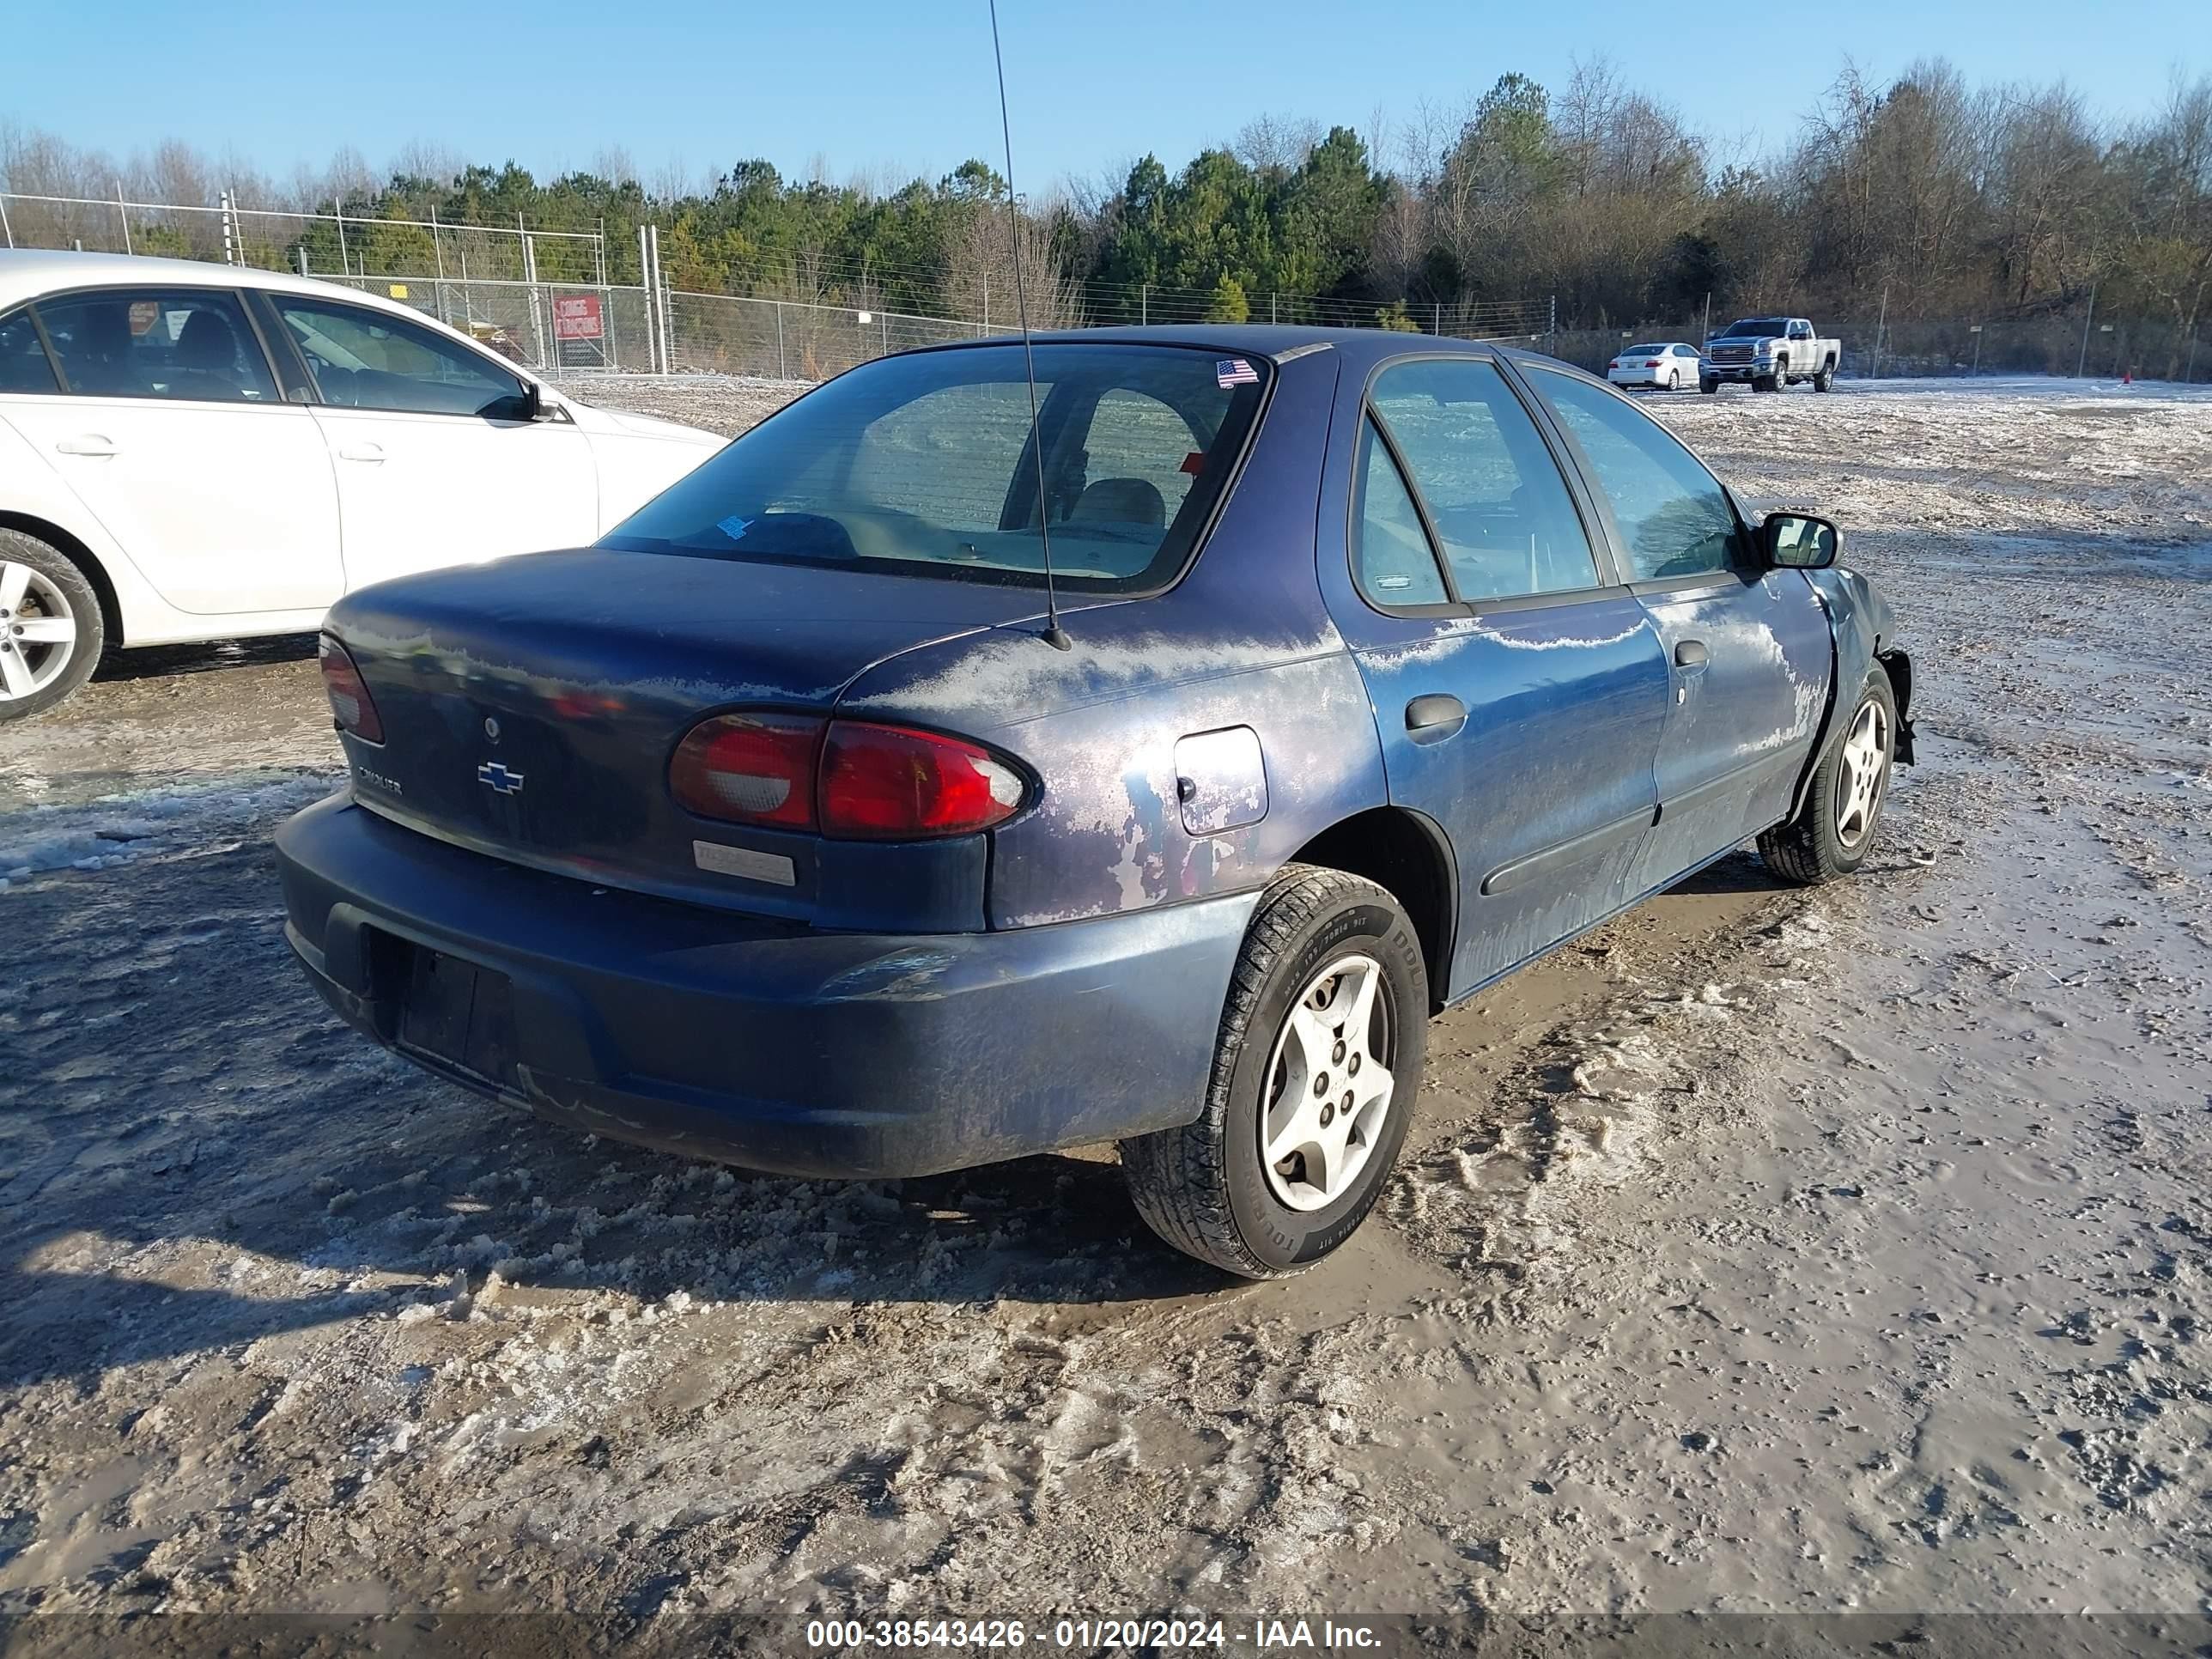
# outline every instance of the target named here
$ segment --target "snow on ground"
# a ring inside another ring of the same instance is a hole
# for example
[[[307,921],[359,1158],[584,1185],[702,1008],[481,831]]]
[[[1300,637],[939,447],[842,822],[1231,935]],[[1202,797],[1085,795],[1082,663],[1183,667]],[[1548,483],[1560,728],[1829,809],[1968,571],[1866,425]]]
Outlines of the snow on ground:
[[[895,1184],[767,1180],[585,1139],[475,1101],[365,1047],[327,1015],[287,961],[265,836],[333,763],[312,660],[281,648],[210,673],[173,659],[101,683],[53,718],[0,730],[0,849],[33,848],[0,904],[0,1613],[562,1607],[635,1632],[763,1605],[808,1613],[1292,1608],[1473,1613],[2212,1611],[2212,1302],[2211,693],[2205,683],[2212,433],[2204,403],[2146,389],[1905,386],[1650,403],[1746,489],[1823,500],[1895,603],[1916,662],[1923,766],[1900,779],[1878,854],[1856,880],[1811,893],[1778,888],[1740,855],[1437,1021],[1421,1113],[1377,1217],[1335,1261],[1296,1281],[1234,1287],[1155,1246],[1127,1206],[1109,1151]],[[705,382],[594,385],[592,395],[733,429],[768,394]]]
[[[273,781],[149,788],[105,795],[73,805],[40,805],[0,816],[0,886],[40,872],[69,869],[91,871],[109,869],[143,857],[203,846],[210,829],[219,836],[234,831],[238,823],[295,811],[334,791],[340,777],[326,772]]]

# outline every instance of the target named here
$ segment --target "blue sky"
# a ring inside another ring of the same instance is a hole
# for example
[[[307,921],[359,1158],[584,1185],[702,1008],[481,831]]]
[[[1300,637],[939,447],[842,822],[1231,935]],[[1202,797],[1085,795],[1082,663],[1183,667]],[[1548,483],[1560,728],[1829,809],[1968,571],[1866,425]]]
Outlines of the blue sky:
[[[672,161],[704,177],[757,154],[793,173],[937,178],[971,153],[996,161],[1000,145],[985,0],[928,6],[849,0],[827,5],[559,0],[391,9],[240,0],[89,0],[61,22],[14,33],[15,63],[0,115],[118,155],[173,136],[213,153],[233,149],[279,179],[349,144],[380,167],[410,141],[551,175],[619,145],[648,180]],[[1779,0],[1717,0],[1688,8],[1615,0],[1563,6],[1411,1],[1371,9],[1336,0],[1173,5],[1151,0],[1001,0],[1019,183],[1025,192],[1119,168],[1149,148],[1174,167],[1264,112],[1367,126],[1377,109],[1402,120],[1422,102],[1454,107],[1515,68],[1557,87],[1577,57],[1602,52],[1637,83],[1656,86],[1729,154],[1784,143],[1850,51],[1872,76],[1893,75],[1919,54],[1948,56],[1972,81],[2067,79],[2099,111],[2125,116],[2154,105],[2173,66],[2212,71],[2212,29],[2204,0],[2119,0],[2091,7],[2051,0],[1859,0],[1849,7]],[[1735,53],[1755,48],[1763,66],[1754,82],[1723,85],[1696,70],[1703,42]]]

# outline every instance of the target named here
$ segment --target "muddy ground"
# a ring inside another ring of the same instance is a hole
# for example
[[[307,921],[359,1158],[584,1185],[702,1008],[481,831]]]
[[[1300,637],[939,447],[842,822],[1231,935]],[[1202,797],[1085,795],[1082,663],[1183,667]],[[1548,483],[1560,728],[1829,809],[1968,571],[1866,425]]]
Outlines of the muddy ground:
[[[306,643],[130,659],[60,713],[0,738],[0,1612],[556,1607],[648,1631],[698,1612],[1844,1612],[2212,1611],[2212,403],[2141,388],[1955,386],[1663,399],[1654,406],[1744,487],[1824,500],[1894,602],[1917,665],[1921,766],[1898,784],[1877,855],[1854,881],[1802,892],[1741,854],[1437,1022],[1420,1115],[1378,1216],[1336,1260],[1292,1282],[1235,1286],[1154,1244],[1127,1204],[1110,1151],[890,1185],[764,1181],[563,1133],[464,1095],[362,1045],[323,1010],[286,958],[267,838],[280,815],[330,787],[335,758]],[[628,383],[600,396],[734,427],[774,400],[757,385]]]

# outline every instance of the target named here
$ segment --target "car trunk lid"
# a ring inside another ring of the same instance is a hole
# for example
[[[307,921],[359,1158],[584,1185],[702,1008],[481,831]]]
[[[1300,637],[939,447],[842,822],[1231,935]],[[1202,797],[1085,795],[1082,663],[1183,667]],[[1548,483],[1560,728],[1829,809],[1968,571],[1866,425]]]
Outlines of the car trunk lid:
[[[830,711],[842,690],[869,666],[906,650],[981,629],[1024,625],[1038,614],[1037,595],[1027,589],[840,568],[592,550],[538,555],[436,572],[362,590],[333,609],[329,630],[351,654],[383,724],[381,744],[345,739],[361,803],[410,827],[492,855],[671,897],[834,925],[841,919],[818,896],[829,890],[865,899],[880,919],[887,890],[912,925],[963,926],[981,913],[981,837],[909,849],[921,862],[895,883],[860,869],[890,849],[827,843],[811,835],[722,824],[684,811],[669,794],[667,763],[681,737],[708,714],[744,706]],[[824,859],[854,865],[836,884],[822,881]]]

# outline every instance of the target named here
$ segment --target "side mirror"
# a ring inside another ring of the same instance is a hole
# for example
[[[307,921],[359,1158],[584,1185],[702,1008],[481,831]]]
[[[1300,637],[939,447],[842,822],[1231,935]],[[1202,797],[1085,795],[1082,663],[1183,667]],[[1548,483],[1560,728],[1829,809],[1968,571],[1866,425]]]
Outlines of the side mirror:
[[[1760,525],[1767,564],[1777,568],[1820,569],[1832,566],[1839,557],[1841,544],[1840,532],[1832,520],[1792,509],[1769,513]]]
[[[501,399],[486,412],[499,419],[531,422],[567,422],[572,419],[562,403],[547,394],[535,381],[522,380],[520,391],[513,397]]]

